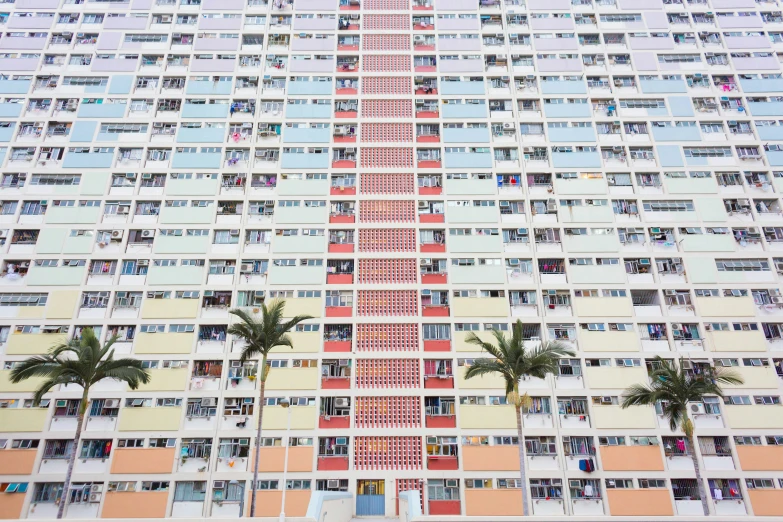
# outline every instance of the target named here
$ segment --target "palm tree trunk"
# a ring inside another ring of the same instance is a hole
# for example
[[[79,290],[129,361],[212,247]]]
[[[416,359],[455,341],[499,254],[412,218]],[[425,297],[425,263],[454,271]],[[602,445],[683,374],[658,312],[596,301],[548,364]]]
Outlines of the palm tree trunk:
[[[701,501],[704,515],[709,516],[710,515],[707,497],[708,493],[704,485],[697,455],[695,449],[694,438],[692,434],[690,435],[686,435],[686,440],[687,448],[690,453],[693,464],[697,482],[697,485]]]
[[[525,517],[529,516],[528,497],[527,489],[525,448],[523,434],[523,426],[521,406],[516,404],[515,408],[517,425],[518,441],[519,459],[522,497],[523,513]]]
[[[260,384],[259,396],[260,400],[258,411],[257,436],[256,435],[255,447],[253,481],[251,485],[251,501],[249,517],[255,517],[256,499],[256,491],[258,478],[260,459],[260,447],[262,431],[263,412],[265,397],[265,389],[267,373],[267,356],[264,355],[261,362],[260,371],[258,372]],[[284,483],[282,487],[286,487]]]
[[[85,388],[83,394],[79,408],[79,412],[77,418],[77,424],[72,451],[69,460],[60,501],[56,518],[61,519],[64,517],[65,509],[69,496],[69,490],[77,453],[78,451],[82,428],[88,402],[88,397],[89,389]]]

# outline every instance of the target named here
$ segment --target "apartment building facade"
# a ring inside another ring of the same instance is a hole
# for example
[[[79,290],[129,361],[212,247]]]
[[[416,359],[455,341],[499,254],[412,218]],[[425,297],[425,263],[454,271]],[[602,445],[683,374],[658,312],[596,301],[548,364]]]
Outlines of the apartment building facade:
[[[419,489],[425,515],[490,517],[522,515],[520,487],[528,488],[532,515],[699,516],[702,509],[691,457],[658,408],[619,408],[622,392],[628,385],[646,382],[655,357],[671,358],[695,374],[714,364],[738,371],[746,383],[691,407],[710,512],[728,517],[783,516],[783,298],[780,287],[783,270],[783,13],[775,0],[121,0],[5,0],[0,9],[0,518],[52,518],[62,498],[69,518],[238,517],[248,507],[258,403],[258,362],[239,363],[241,345],[226,334],[232,307],[255,311],[273,299],[286,299],[286,315],[313,315],[292,333],[294,350],[275,350],[270,364],[260,461],[259,515],[277,516],[286,490],[285,513],[302,517],[315,491],[350,491],[358,515],[396,515],[399,493]],[[79,333],[92,327],[103,341],[117,335],[116,353],[142,359],[153,380],[134,392],[108,381],[93,389],[80,448],[72,443],[81,393],[70,386],[59,387],[38,407],[30,399],[35,380],[11,385],[8,374],[19,362]],[[532,402],[523,419],[528,484],[520,484],[515,415],[497,378],[464,379],[465,367],[482,354],[464,340],[470,332],[488,340],[520,319],[529,344],[558,339],[577,354],[561,361],[557,375],[520,383]],[[62,492],[67,456],[78,453],[70,491]]]

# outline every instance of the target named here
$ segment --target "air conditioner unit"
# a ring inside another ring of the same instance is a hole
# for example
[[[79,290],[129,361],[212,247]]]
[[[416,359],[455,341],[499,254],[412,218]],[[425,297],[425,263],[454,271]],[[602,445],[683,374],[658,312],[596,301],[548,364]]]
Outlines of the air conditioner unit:
[[[605,396],[601,397],[601,403],[604,404],[611,404],[612,402],[612,397],[610,396]]]
[[[334,402],[334,406],[340,408],[350,407],[349,406],[349,402],[348,398],[335,398]]]
[[[772,304],[783,304],[783,297],[779,296],[774,296],[770,298]]]
[[[119,208],[118,206],[117,213],[119,215],[128,214],[130,209],[128,206],[120,206]]]
[[[253,264],[251,263],[242,263],[240,267],[240,273],[252,273],[253,269]]]
[[[149,264],[149,260],[143,259],[145,260],[138,260],[137,262],[137,266],[148,266]]]
[[[213,489],[224,489],[225,487],[225,481],[223,480],[217,480],[213,482]]]
[[[155,236],[155,230],[153,229],[148,229],[146,230],[142,230],[141,233],[141,237],[144,238],[151,238]]]
[[[106,399],[104,402],[103,407],[107,409],[114,409],[119,408],[120,404],[120,400],[118,399]]]
[[[55,404],[55,407],[58,408],[62,408],[67,407],[67,400],[57,400]]]
[[[150,173],[143,173],[141,177],[143,178],[141,179],[152,179],[152,174]]]
[[[328,480],[327,481],[327,488],[339,488],[340,486],[340,481],[336,479],[330,479]]]
[[[769,289],[768,293],[769,293],[770,296],[781,296],[781,291],[778,289]]]
[[[90,502],[93,503],[99,503],[101,500],[102,494],[100,493],[90,493]]]
[[[445,480],[445,487],[450,487],[454,488],[458,487],[459,483],[458,479],[449,479]]]
[[[706,413],[706,409],[704,404],[702,403],[694,403],[690,404],[690,412],[695,415],[701,414],[705,414]]]
[[[414,42],[423,42],[425,41],[425,37],[422,35],[415,35],[413,38]]]
[[[577,488],[581,489],[582,485],[581,480],[577,479],[573,479],[569,480],[569,488]]]
[[[712,331],[712,325],[710,324],[705,324],[705,330],[708,331]]]
[[[124,230],[112,230],[111,233],[111,239],[122,239],[124,235]]]
[[[238,229],[231,229],[229,232],[231,236],[236,236],[240,235],[240,230]]]
[[[512,123],[504,123],[503,125],[503,129],[514,129],[514,124]]]
[[[666,290],[664,290],[664,294],[668,296],[673,296],[677,295],[676,290],[668,289]]]
[[[356,149],[354,148],[346,148],[345,151],[350,154],[356,152]]]
[[[225,400],[225,406],[237,406],[238,404],[238,399],[236,398],[228,398],[226,399]]]

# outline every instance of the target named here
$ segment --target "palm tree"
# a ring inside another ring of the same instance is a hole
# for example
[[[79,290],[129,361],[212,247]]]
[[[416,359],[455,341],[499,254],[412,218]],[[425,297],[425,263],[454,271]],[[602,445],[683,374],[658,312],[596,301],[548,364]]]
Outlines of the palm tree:
[[[38,406],[45,394],[58,385],[76,385],[83,389],[77,417],[77,425],[58,509],[57,519],[63,518],[84,419],[88,403],[88,397],[91,387],[106,378],[127,383],[131,390],[137,389],[139,385],[150,381],[150,376],[147,370],[143,369],[141,361],[129,358],[115,359],[112,347],[118,337],[112,337],[102,347],[92,328],[84,328],[80,339],[74,338],[67,342],[54,345],[47,355],[30,357],[12,370],[10,377],[12,384],[36,377],[42,377],[46,379],[33,394],[33,403]]]
[[[265,388],[269,370],[267,366],[267,358],[272,349],[279,346],[285,346],[293,348],[293,343],[288,333],[298,324],[313,317],[305,315],[296,316],[283,323],[283,314],[286,302],[282,300],[276,300],[261,306],[261,315],[260,319],[240,309],[229,311],[241,320],[228,328],[228,333],[237,339],[241,339],[245,343],[239,360],[243,363],[253,358],[260,356],[261,362],[258,376],[260,401],[258,409],[257,434],[255,442],[255,463],[253,479],[251,503],[249,517],[255,517],[256,491],[258,479],[263,412],[265,397]]]
[[[519,396],[519,382],[523,377],[530,376],[543,379],[548,374],[558,372],[558,360],[562,357],[571,357],[575,354],[560,342],[547,342],[531,349],[526,346],[523,336],[523,323],[518,319],[512,329],[512,334],[509,339],[499,330],[494,330],[495,344],[483,341],[472,331],[466,338],[466,343],[478,346],[493,357],[476,359],[465,371],[465,378],[468,379],[479,376],[495,374],[500,375],[504,380],[508,401],[514,405],[516,414],[522,498],[524,517],[529,515],[525,461],[525,448],[522,425],[522,410],[530,407],[530,397],[526,394]]]
[[[649,384],[634,384],[623,392],[622,408],[641,405],[662,405],[662,415],[668,419],[670,429],[675,432],[678,427],[685,433],[687,449],[692,459],[704,515],[709,517],[709,510],[706,491],[702,478],[698,460],[695,451],[693,422],[688,415],[688,404],[704,402],[706,396],[724,397],[721,385],[741,385],[744,381],[738,374],[720,368],[712,367],[699,374],[693,374],[683,370],[682,358],[679,365],[675,366],[673,361],[655,357]]]

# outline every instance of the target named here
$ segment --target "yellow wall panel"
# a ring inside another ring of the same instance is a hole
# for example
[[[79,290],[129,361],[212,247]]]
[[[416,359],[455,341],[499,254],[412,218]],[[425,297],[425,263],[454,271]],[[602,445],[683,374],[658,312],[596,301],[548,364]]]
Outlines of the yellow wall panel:
[[[623,409],[618,405],[594,405],[592,407],[592,419],[591,426],[600,429],[633,429],[637,428],[652,429],[656,428],[656,422],[653,409],[650,407],[643,407],[639,406]]]
[[[144,299],[141,310],[141,319],[192,319],[197,318],[200,301],[199,299]]]
[[[141,333],[137,334],[134,344],[133,350],[135,354],[187,354],[192,352],[195,333]]]
[[[182,407],[156,407],[130,408],[126,407],[121,409],[119,417],[118,427],[118,431],[175,431],[179,429],[182,412]]]
[[[150,374],[151,379],[149,383],[140,385],[137,391],[186,391],[189,374],[189,368],[181,368],[171,369],[157,368],[148,370]]]
[[[458,297],[452,300],[451,311],[452,317],[507,317],[509,313],[509,303],[506,298],[494,297],[484,298]]]
[[[295,406],[290,408],[291,412],[291,422],[290,426],[292,430],[310,430],[315,429],[316,423],[316,406]],[[264,407],[264,415],[262,425],[262,429],[281,430],[285,430],[287,425],[287,409],[279,406]]]
[[[5,408],[0,410],[0,425],[4,431],[13,432],[40,432],[44,430],[48,414],[48,410],[43,408]]]
[[[6,350],[6,354],[11,355],[26,355],[43,354],[48,353],[53,346],[63,343],[67,341],[67,335],[58,333],[54,334],[25,334],[15,333],[9,336]]]
[[[589,352],[634,352],[639,351],[639,338],[637,333],[624,331],[591,331],[581,328],[578,332],[579,347],[582,351]]]
[[[271,368],[267,377],[266,390],[314,390],[319,388],[320,376],[318,368]]]
[[[490,406],[482,405],[459,405],[459,427],[463,429],[516,429],[516,414],[513,406],[507,405],[494,405]]]
[[[77,290],[59,290],[50,292],[49,291],[45,316],[48,319],[70,319],[74,316],[76,307],[81,293]]]

